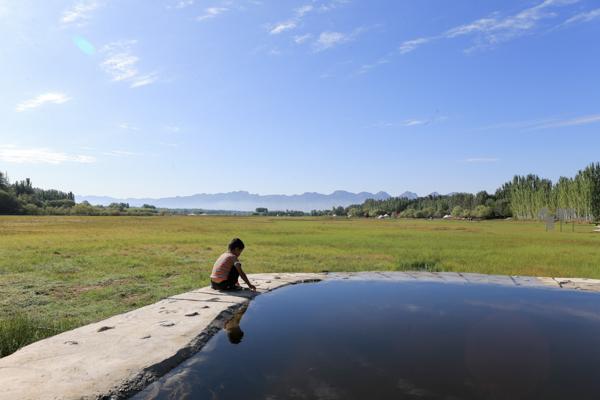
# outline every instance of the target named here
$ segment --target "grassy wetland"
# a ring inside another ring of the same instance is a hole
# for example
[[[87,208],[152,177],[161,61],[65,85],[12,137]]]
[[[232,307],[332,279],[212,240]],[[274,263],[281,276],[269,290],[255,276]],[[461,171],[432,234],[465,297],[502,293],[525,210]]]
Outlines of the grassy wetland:
[[[486,221],[454,221],[403,219],[381,220],[369,219],[234,217],[199,216],[131,217],[68,217],[0,216],[0,356],[4,356],[33,341],[151,303],[168,296],[208,284],[211,265],[232,237],[240,236],[248,246],[241,258],[246,272],[298,272],[425,269],[433,271],[475,272],[495,274],[600,278],[600,234],[593,233],[593,225],[579,224],[572,233],[570,226],[546,233],[543,223],[492,220]]]

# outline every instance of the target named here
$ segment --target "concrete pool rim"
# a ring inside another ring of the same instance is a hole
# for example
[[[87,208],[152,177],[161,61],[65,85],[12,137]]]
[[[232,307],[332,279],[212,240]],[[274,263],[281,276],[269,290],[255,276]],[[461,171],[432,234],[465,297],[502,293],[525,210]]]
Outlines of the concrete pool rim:
[[[124,399],[135,394],[199,351],[223,326],[233,313],[256,296],[289,285],[307,282],[344,280],[357,281],[398,281],[439,282],[457,284],[487,284],[519,287],[578,290],[600,293],[600,280],[577,278],[553,278],[475,274],[467,273],[412,271],[398,272],[375,272],[319,273],[285,273],[253,274],[249,276],[259,289],[256,294],[247,291],[235,292],[218,292],[206,287],[166,298],[156,303],[57,335],[32,344],[0,360],[0,385],[3,389],[0,399],[63,399]]]

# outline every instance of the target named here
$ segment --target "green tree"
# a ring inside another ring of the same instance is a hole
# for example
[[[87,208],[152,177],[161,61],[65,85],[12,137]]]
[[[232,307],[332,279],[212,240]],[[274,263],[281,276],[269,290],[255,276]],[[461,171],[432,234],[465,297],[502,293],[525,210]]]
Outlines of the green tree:
[[[13,194],[3,190],[0,190],[0,214],[13,214],[18,213],[20,209],[20,205],[17,199]]]
[[[463,217],[464,211],[464,209],[460,206],[455,206],[452,210],[451,215],[456,218],[458,218]]]
[[[8,178],[5,173],[0,172],[0,190],[7,191],[8,191],[9,187],[9,183]]]

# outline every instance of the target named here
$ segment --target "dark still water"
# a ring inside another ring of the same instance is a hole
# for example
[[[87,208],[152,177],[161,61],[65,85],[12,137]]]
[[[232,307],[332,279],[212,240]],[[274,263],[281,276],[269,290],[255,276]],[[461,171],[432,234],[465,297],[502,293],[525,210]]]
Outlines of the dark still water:
[[[460,285],[435,283],[331,281],[291,286],[258,297],[253,301],[237,325],[235,321],[211,340],[203,350],[134,398],[142,399],[512,399],[600,399],[600,295],[562,290],[505,287],[489,285]]]

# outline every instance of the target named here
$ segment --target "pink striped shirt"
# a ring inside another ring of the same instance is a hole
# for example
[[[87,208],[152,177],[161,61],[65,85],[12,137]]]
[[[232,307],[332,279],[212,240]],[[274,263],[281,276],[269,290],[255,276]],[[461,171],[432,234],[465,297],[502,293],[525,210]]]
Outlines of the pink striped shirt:
[[[213,267],[211,275],[211,279],[216,282],[221,282],[226,280],[232,268],[236,265],[241,265],[236,255],[230,252],[226,252],[221,255],[216,261]]]

